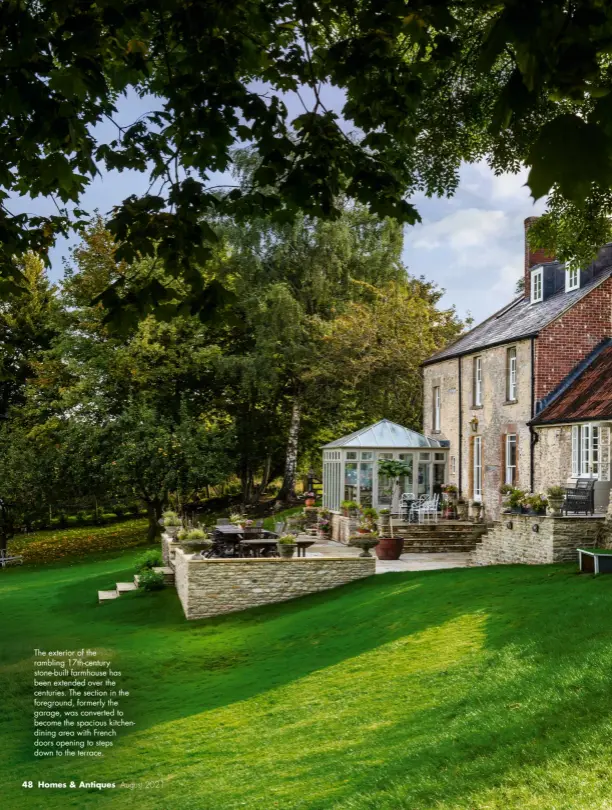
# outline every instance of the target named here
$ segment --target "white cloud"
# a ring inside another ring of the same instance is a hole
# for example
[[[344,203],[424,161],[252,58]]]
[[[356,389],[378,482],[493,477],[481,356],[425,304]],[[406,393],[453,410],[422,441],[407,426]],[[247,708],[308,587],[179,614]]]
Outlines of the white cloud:
[[[470,208],[456,211],[438,221],[416,226],[410,240],[414,248],[430,250],[444,246],[448,246],[455,251],[463,252],[467,249],[485,245],[507,228],[506,216],[502,210],[483,210]]]
[[[441,303],[447,306],[454,304],[461,316],[470,311],[478,323],[512,300],[516,283],[523,273],[524,251],[524,219],[544,211],[543,201],[534,205],[526,185],[527,171],[496,177],[485,162],[461,166],[461,180],[451,206],[448,199],[419,200],[417,204],[424,223],[406,229],[404,260],[412,273],[436,282],[447,291]]]

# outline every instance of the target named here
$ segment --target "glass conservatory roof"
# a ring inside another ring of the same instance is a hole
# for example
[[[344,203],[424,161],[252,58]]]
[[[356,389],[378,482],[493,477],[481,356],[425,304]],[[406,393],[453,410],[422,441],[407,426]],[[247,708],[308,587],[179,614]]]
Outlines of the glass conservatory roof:
[[[386,419],[382,419],[374,424],[324,445],[324,449],[337,448],[397,448],[440,447],[441,443]]]

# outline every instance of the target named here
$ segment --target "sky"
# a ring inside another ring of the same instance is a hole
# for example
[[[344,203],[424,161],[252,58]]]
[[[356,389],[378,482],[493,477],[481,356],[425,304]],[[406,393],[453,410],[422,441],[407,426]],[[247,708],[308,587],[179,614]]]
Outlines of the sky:
[[[471,315],[477,324],[512,299],[516,282],[523,274],[524,238],[523,222],[526,217],[543,213],[543,201],[534,204],[525,185],[526,171],[516,175],[506,174],[496,177],[485,163],[462,166],[460,184],[452,198],[428,198],[421,196],[412,199],[422,218],[422,223],[405,229],[404,261],[410,273],[435,282],[446,291],[441,301],[443,307],[455,306],[460,317]],[[134,171],[121,173],[114,171],[95,178],[81,199],[81,207],[92,214],[97,209],[103,216],[129,195],[146,193],[149,185],[148,177]],[[131,95],[120,104],[116,119],[119,124],[130,123],[152,108],[152,100]],[[51,278],[57,280],[63,275],[63,259],[69,257],[69,249],[77,240],[60,238],[51,252]],[[56,212],[50,200],[17,198],[10,206],[14,212],[26,211],[46,214]],[[106,122],[96,127],[95,134],[102,141],[109,141],[116,135],[113,124]],[[339,111],[343,100],[332,87],[326,105]],[[303,110],[300,100],[285,98],[292,118]],[[308,106],[310,102],[307,91],[301,95]]]

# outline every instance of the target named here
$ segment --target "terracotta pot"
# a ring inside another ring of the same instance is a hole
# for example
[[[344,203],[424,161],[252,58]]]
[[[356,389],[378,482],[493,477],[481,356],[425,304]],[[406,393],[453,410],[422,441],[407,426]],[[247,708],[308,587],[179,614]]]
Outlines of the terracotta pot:
[[[315,499],[311,498],[307,498],[306,500],[305,498],[305,506],[308,507],[314,507],[316,502]]]
[[[375,549],[375,552],[379,560],[398,560],[403,551],[404,539],[400,537],[381,537]]]

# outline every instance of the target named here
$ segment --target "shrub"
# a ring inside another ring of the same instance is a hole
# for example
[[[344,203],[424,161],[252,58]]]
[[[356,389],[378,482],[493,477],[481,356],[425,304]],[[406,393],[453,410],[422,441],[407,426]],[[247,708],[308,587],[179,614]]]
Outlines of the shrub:
[[[515,488],[513,488],[508,495],[508,503],[511,508],[516,508],[521,506],[525,503],[526,491]]]
[[[513,487],[511,485],[507,484],[503,484],[499,489],[500,494],[504,495],[508,495],[513,491]]]
[[[140,571],[162,566],[163,562],[161,551],[156,549],[152,549],[146,551],[136,559],[136,564],[137,570]]]
[[[379,511],[380,516],[381,515],[386,515],[390,514],[390,509],[384,508]]]
[[[185,538],[187,541],[202,540],[206,540],[207,538],[206,532],[199,528],[194,528],[186,532]]]
[[[128,506],[127,508],[125,504],[116,504],[114,507],[114,511],[117,516],[122,517],[128,510]]]
[[[535,513],[540,514],[545,514],[548,502],[542,495],[538,494],[534,494],[526,497],[524,501]]]
[[[547,489],[547,493],[549,497],[558,498],[565,497],[565,489],[560,486],[552,486]]]
[[[163,517],[164,525],[168,527],[179,526],[183,525],[179,517],[176,512],[168,510],[164,512],[162,516]]]
[[[286,535],[279,538],[278,543],[284,545],[291,545],[295,544],[295,536],[291,535]]]
[[[139,574],[138,587],[146,591],[155,591],[163,589],[165,586],[163,573],[146,568]]]
[[[357,510],[360,508],[358,503],[354,501],[348,500],[346,500],[341,502],[341,506],[343,509],[350,510]]]

